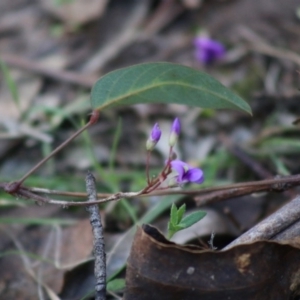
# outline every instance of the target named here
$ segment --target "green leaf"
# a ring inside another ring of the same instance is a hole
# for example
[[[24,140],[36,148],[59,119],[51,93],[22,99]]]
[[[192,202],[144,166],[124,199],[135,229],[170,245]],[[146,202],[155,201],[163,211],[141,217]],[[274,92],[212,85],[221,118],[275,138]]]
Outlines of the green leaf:
[[[122,129],[122,118],[119,118],[116,129],[114,134],[112,147],[111,148],[109,159],[109,171],[111,174],[114,170],[115,161],[117,152],[118,145],[120,141]]]
[[[186,210],[186,204],[184,204],[178,209],[177,216],[177,223],[180,223]]]
[[[76,223],[75,219],[63,219],[55,218],[23,218],[17,217],[19,218],[11,217],[1,217],[0,220],[0,224],[16,224],[35,225],[59,225],[57,224],[64,225],[71,225]]]
[[[178,228],[176,226],[178,225],[174,224],[170,223],[172,222],[168,222],[168,231],[170,232],[174,232],[172,231],[176,232],[176,228]]]
[[[288,176],[292,174],[290,172],[282,160],[276,155],[272,153],[270,155],[271,160],[272,160],[276,167],[276,174],[284,176]]]
[[[207,212],[201,211],[197,211],[195,212],[194,212],[189,215],[184,217],[180,223],[179,226],[183,228],[181,229],[185,228],[184,229],[189,227],[201,220],[201,219],[205,217],[206,213]]]
[[[251,107],[242,99],[209,75],[188,67],[176,64],[164,62],[158,63],[148,63],[136,65],[111,72],[102,77],[94,84],[91,94],[91,101],[93,109],[99,111],[109,107],[114,107],[122,105],[131,105],[141,103],[163,103],[168,104],[172,103],[207,108],[226,108],[237,109],[251,113]]]
[[[121,290],[125,288],[125,279],[116,279],[109,281],[107,284],[107,289],[108,291],[112,291],[112,292]]]
[[[178,219],[177,210],[178,212],[176,205],[173,203],[171,207],[170,220],[170,224],[175,225],[178,223]]]
[[[15,82],[10,73],[10,71],[6,64],[1,60],[0,61],[0,67],[4,77],[4,79],[14,101],[19,110],[20,108],[20,104],[18,90]]]
[[[187,228],[185,224],[181,223],[177,225],[176,226],[174,229],[175,233],[179,231]]]

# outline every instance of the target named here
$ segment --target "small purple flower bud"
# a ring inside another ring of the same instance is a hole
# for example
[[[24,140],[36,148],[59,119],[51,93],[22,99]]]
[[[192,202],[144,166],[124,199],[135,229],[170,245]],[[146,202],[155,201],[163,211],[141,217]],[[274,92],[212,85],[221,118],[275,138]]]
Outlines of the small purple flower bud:
[[[161,136],[161,131],[157,122],[153,127],[151,133],[151,138],[153,141],[158,142]]]
[[[175,118],[175,120],[173,122],[172,126],[171,131],[176,133],[178,135],[180,134],[181,126],[179,118]]]
[[[181,127],[180,121],[179,118],[175,118],[175,120],[173,122],[169,139],[169,144],[172,148],[175,145],[178,139],[180,133]]]
[[[196,59],[205,65],[208,65],[212,63],[217,60],[222,59],[225,55],[225,47],[219,42],[208,37],[204,36],[200,36],[194,39],[194,44],[196,48],[195,55],[196,55]]]
[[[146,144],[146,148],[148,151],[152,151],[159,140],[161,136],[161,131],[157,122],[153,127],[151,133],[150,137],[148,139]]]

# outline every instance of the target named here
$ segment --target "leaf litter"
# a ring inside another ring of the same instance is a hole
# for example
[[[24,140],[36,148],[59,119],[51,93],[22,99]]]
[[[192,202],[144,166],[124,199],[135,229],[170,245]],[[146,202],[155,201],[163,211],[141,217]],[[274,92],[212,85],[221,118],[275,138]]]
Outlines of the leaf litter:
[[[91,13],[86,5],[81,8],[82,20],[67,14],[59,16],[41,3],[19,0],[18,2],[1,1],[0,52],[17,86],[23,114],[22,118],[4,83],[0,88],[0,111],[3,115],[1,127],[0,175],[2,180],[15,177],[15,171],[28,168],[28,159],[41,159],[41,143],[56,144],[74,128],[91,110],[87,103],[89,88],[100,74],[137,63],[161,60],[183,64],[206,72],[237,91],[249,102],[253,112],[253,118],[234,112],[213,112],[208,110],[166,105],[124,108],[103,112],[103,119],[90,132],[98,157],[104,166],[109,164],[109,154],[117,117],[124,116],[122,129],[127,138],[121,138],[115,164],[122,172],[134,169],[140,169],[144,166],[142,141],[147,139],[148,126],[136,126],[160,121],[168,124],[177,115],[183,116],[185,124],[179,151],[181,157],[200,163],[206,175],[206,184],[213,185],[259,179],[263,175],[245,161],[245,157],[229,151],[219,137],[220,131],[257,164],[273,176],[277,174],[279,166],[292,174],[299,174],[298,155],[299,147],[297,143],[299,127],[290,124],[299,117],[299,74],[295,71],[299,65],[299,21],[296,16],[297,7],[294,1],[255,1],[248,0],[219,2],[215,1],[201,1],[195,5],[170,1],[163,2],[147,1],[137,4],[133,0],[123,5],[120,0],[94,1],[99,9]],[[281,266],[278,272],[267,265],[260,278],[269,282],[256,290],[264,296],[269,286],[277,286],[276,282],[285,274],[284,281],[278,288],[278,299],[284,299],[288,294],[293,300],[298,296],[297,265],[298,250],[295,239],[284,245],[265,241],[238,247],[226,252],[229,258],[222,260],[222,254],[205,250],[203,254],[214,257],[208,269],[219,268],[213,275],[220,279],[219,290],[214,286],[216,295],[229,286],[219,270],[223,263],[238,277],[228,277],[234,284],[252,272],[259,272],[262,256],[269,252],[270,264]],[[59,230],[40,225],[1,224],[1,228],[12,230],[16,227],[15,238],[24,248],[23,257],[30,253],[39,256],[32,260],[34,271],[52,300],[65,288],[70,291],[82,274],[91,280],[88,285],[82,287],[82,294],[90,292],[93,272],[87,267],[84,271],[72,273],[70,287],[63,280],[67,272],[43,261],[56,261],[51,250],[45,251],[53,233],[60,234]],[[196,237],[207,241],[210,231],[216,230],[216,240],[231,233],[231,240],[242,231],[252,227],[294,196],[285,192],[261,195],[257,198],[247,196],[208,206],[223,219],[237,227],[232,231],[206,227],[192,230]],[[87,264],[91,254],[90,230],[86,223],[86,215],[79,210],[62,210],[48,206],[38,208],[28,203],[27,208],[3,207],[1,216],[15,218],[29,212],[28,217],[78,218],[78,224],[60,228],[61,236],[58,240],[66,243],[59,254],[68,259],[67,263],[76,267]],[[36,299],[43,289],[26,274],[26,266],[14,256],[4,255],[1,259],[3,273],[0,294],[5,299]],[[91,162],[86,163],[82,142],[77,141],[54,161],[54,172],[46,168],[38,173],[46,188],[57,171],[69,181],[75,180],[72,175],[84,177],[86,169],[91,167]],[[192,42],[195,35],[194,28],[207,30],[213,37],[225,43],[229,55],[223,61],[205,68],[196,61]],[[109,264],[112,273],[124,266],[131,244],[126,242],[126,252],[117,246],[127,238],[131,222],[123,222],[116,216],[110,216],[115,224],[107,227],[107,244],[111,238],[114,249]],[[164,269],[163,280],[179,280],[181,275],[162,262],[157,271]],[[149,244],[156,247],[159,243],[171,251],[181,251],[181,246],[170,244],[155,234]],[[15,243],[1,233],[1,253],[18,249]],[[147,202],[140,199],[134,202],[139,217],[155,203],[161,200]],[[37,114],[27,112],[39,105],[49,106],[54,111],[62,108],[69,112],[69,116],[42,110]],[[128,287],[125,297],[131,294],[132,275],[134,268],[131,255],[126,279]],[[157,152],[153,167],[161,166],[165,158],[165,148]],[[116,180],[114,189],[130,185],[133,178]],[[195,266],[186,264],[187,278],[195,276]],[[79,153],[71,164],[64,163],[73,152]],[[281,265],[282,257],[290,257],[294,260]],[[123,255],[120,264],[115,258],[118,253]],[[135,18],[132,22],[128,21],[134,8]],[[248,295],[255,292],[243,284]],[[83,109],[72,109],[74,101]],[[165,216],[146,222],[157,223]],[[13,288],[19,282],[23,282],[18,291]],[[63,180],[59,179],[60,188],[66,188]],[[43,276],[39,275],[37,265],[42,267]],[[172,256],[167,250],[158,255]],[[189,198],[189,211],[195,206]],[[122,32],[126,33],[122,41],[118,40]],[[241,299],[233,291],[232,299]],[[142,279],[150,274],[143,270]],[[149,260],[155,252],[149,249]],[[25,64],[20,63],[17,57],[25,60]],[[269,151],[275,152],[272,159]],[[4,200],[13,202],[4,195]],[[75,256],[75,247],[80,253]],[[150,284],[151,292],[156,287]],[[159,262],[157,255],[153,262]],[[157,291],[162,287],[158,282]],[[12,111],[8,120],[8,111]],[[184,255],[179,260],[185,261]]]

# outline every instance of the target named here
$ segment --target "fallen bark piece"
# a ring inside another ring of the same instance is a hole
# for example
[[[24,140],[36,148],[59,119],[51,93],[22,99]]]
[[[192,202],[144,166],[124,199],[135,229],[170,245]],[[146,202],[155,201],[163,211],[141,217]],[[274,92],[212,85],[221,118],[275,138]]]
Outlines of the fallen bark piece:
[[[262,240],[266,240],[273,239],[279,240],[279,238],[286,240],[293,240],[298,231],[298,237],[299,235],[299,226],[293,226],[299,222],[300,210],[300,195],[297,195],[296,197],[265,219],[250,229],[224,248],[223,250],[226,250],[230,248],[239,244],[247,243],[251,243],[255,241]]]
[[[282,244],[272,241],[259,241],[249,244],[238,245],[226,251],[217,252],[210,250],[204,250],[195,246],[185,246],[177,245],[165,239],[156,228],[144,224],[142,228],[138,228],[128,261],[126,276],[126,289],[123,300],[146,300],[150,299],[163,300],[173,299],[188,300],[192,299],[211,300],[222,300],[226,299],[237,300],[261,300],[270,299],[274,300],[291,299],[296,300],[300,293],[300,251],[299,247],[286,244]]]

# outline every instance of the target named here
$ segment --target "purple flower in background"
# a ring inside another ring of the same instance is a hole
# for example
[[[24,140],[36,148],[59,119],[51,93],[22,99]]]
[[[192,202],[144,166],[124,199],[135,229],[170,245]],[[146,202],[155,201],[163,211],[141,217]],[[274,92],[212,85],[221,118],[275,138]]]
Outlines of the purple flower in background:
[[[175,145],[178,139],[178,137],[180,133],[181,127],[180,120],[178,118],[174,118],[176,119],[174,120],[171,128],[171,133],[169,139],[169,144],[172,148]]]
[[[149,151],[153,150],[153,149],[159,140],[161,136],[161,131],[157,122],[153,127],[151,133],[151,134],[147,141],[146,145],[146,149]]]
[[[200,184],[204,181],[203,171],[202,170],[198,168],[194,168],[190,166],[186,163],[182,161],[178,160],[174,160],[172,161],[171,162],[171,168],[175,171],[176,171],[178,175],[176,177],[177,183],[180,184],[188,183],[188,182]]]
[[[223,58],[225,54],[225,47],[219,42],[203,36],[198,37],[194,39],[194,44],[196,48],[196,53],[195,51],[196,59],[205,65],[208,65],[219,59]]]

